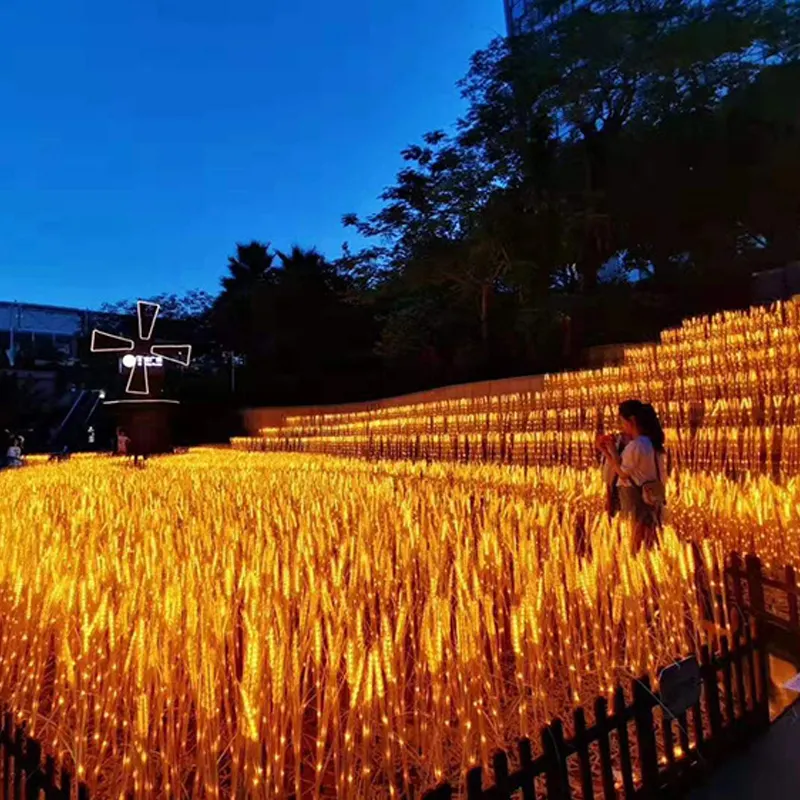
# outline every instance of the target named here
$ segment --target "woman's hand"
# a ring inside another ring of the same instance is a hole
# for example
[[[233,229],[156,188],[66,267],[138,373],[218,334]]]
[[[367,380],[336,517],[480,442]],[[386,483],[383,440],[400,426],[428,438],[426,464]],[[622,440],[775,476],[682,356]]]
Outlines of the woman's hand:
[[[595,444],[597,449],[602,453],[608,454],[615,449],[614,437],[609,434],[597,436]]]

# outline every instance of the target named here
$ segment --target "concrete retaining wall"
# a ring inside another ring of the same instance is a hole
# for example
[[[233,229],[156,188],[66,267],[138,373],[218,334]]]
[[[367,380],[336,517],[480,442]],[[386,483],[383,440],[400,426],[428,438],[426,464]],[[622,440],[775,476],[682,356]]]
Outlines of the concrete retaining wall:
[[[244,426],[248,436],[257,436],[260,429],[267,427],[282,427],[287,416],[301,416],[331,413],[354,413],[370,411],[376,409],[460,399],[542,391],[544,384],[545,375],[534,375],[447,386],[421,392],[375,401],[339,405],[272,408],[249,408],[242,411]],[[589,348],[583,352],[582,360],[586,367],[595,368],[619,364],[623,362],[626,344],[615,344]]]

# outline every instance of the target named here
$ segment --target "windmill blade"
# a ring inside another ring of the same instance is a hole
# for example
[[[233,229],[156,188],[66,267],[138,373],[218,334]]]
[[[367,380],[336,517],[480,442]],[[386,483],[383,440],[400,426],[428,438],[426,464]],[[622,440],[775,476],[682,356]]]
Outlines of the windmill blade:
[[[156,320],[160,311],[160,306],[159,304],[141,300],[137,302],[137,313],[139,336],[141,340],[146,341],[150,339],[153,333]]]
[[[91,352],[102,353],[130,351],[134,349],[134,341],[128,338],[95,329],[92,332],[90,348]]]
[[[163,344],[161,345],[153,345],[151,348],[152,355],[159,356],[165,360],[185,367],[190,365],[191,359],[191,355],[192,349],[191,345],[169,345]]]
[[[149,395],[149,379],[147,366],[142,362],[137,362],[132,368],[131,366],[126,388],[126,393],[136,395]]]

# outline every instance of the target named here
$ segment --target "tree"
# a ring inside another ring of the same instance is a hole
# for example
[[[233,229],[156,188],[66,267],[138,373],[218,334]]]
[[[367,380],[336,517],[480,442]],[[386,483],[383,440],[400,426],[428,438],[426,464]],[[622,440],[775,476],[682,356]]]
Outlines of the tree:
[[[726,0],[704,2],[591,0],[567,6],[563,3],[542,4],[548,10],[562,5],[562,13],[538,30],[509,42],[496,42],[475,56],[462,88],[470,107],[462,123],[462,139],[479,148],[511,184],[532,184],[540,199],[551,201],[555,193],[576,246],[576,266],[584,291],[594,291],[602,267],[621,249],[620,220],[609,203],[610,184],[619,173],[617,160],[628,131],[647,133],[677,117],[713,111],[724,98],[751,84],[768,62],[790,58],[787,32],[796,29],[796,13],[782,4]],[[541,147],[541,130],[550,130],[549,147]]]
[[[202,290],[191,290],[183,294],[165,293],[148,298],[146,302],[155,303],[160,306],[159,319],[178,320],[198,320],[208,314],[214,302],[214,298],[209,292]],[[101,313],[108,315],[122,317],[135,317],[137,310],[137,300],[128,299],[112,303],[102,304]]]
[[[470,314],[477,324],[474,330],[485,362],[489,361],[492,301],[511,262],[505,243],[494,233],[502,223],[498,210],[502,195],[498,192],[494,174],[480,159],[477,151],[463,146],[440,131],[425,134],[422,145],[409,146],[402,154],[407,165],[399,172],[395,184],[382,193],[383,209],[364,220],[348,214],[344,219],[346,225],[353,227],[363,236],[380,242],[372,251],[376,280],[391,276],[391,285],[395,291],[401,286],[418,299],[423,287],[436,287],[465,309],[472,308]],[[397,312],[406,319],[411,307],[403,301]],[[396,346],[396,333],[401,327],[398,319],[391,325]],[[418,309],[433,302],[432,295]]]
[[[228,258],[228,274],[221,279],[223,290],[215,302],[212,312],[212,324],[222,345],[228,349],[257,360],[262,355],[261,350],[267,343],[269,319],[264,316],[263,302],[274,282],[274,266],[275,254],[270,251],[270,245],[253,240],[248,245],[236,244],[236,255]]]
[[[289,253],[269,251],[268,246],[252,244],[246,248],[239,246],[236,257],[229,261],[229,276],[222,280],[224,289],[215,306],[214,323],[219,339],[246,359],[242,373],[245,396],[254,402],[293,403],[332,401],[355,396],[361,391],[368,391],[374,372],[372,348],[375,334],[371,315],[366,306],[353,302],[352,280],[315,250],[304,250],[296,245]]]

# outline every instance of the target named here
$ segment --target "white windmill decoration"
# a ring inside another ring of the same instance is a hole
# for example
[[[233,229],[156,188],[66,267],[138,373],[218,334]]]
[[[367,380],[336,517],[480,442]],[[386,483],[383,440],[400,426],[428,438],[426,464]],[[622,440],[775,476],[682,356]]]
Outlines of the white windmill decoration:
[[[92,331],[91,348],[92,353],[125,353],[121,360],[123,367],[130,369],[126,386],[126,394],[145,396],[150,394],[149,369],[153,367],[161,367],[164,360],[186,367],[191,363],[191,345],[158,344],[150,344],[160,309],[160,304],[141,300],[137,304],[138,340],[133,339],[95,329]]]

